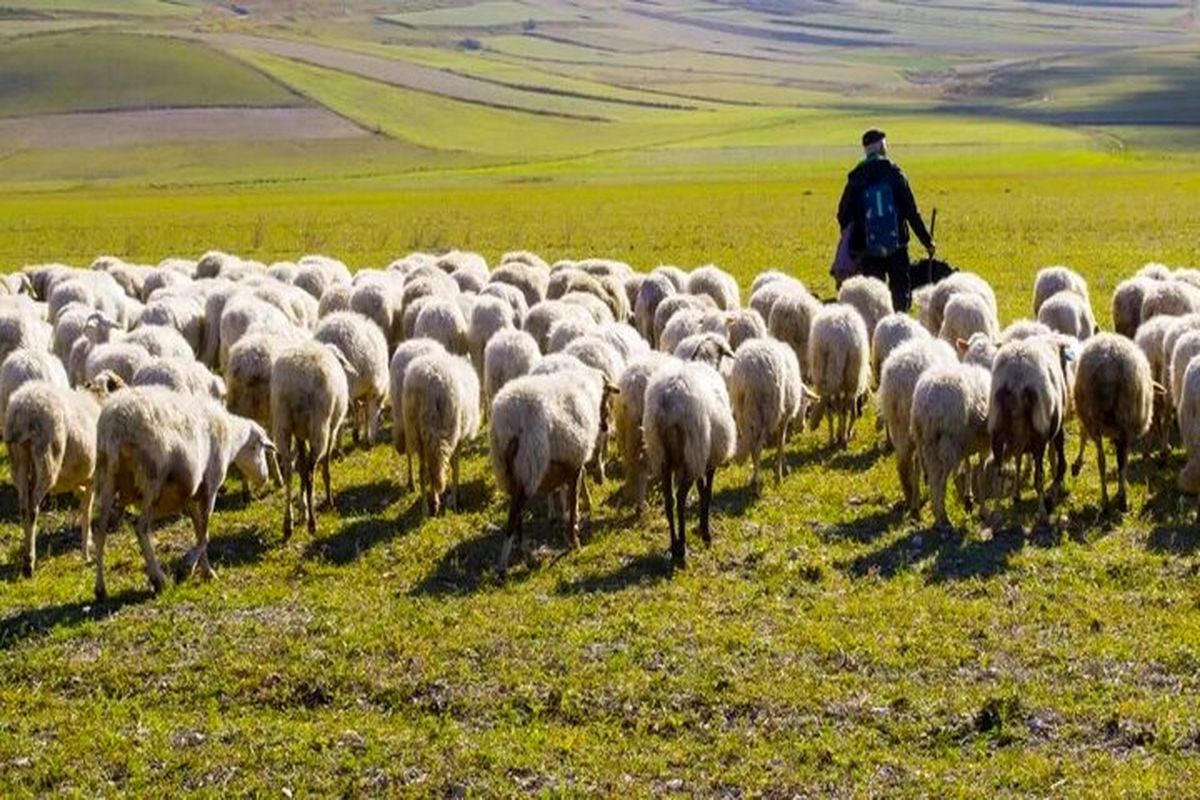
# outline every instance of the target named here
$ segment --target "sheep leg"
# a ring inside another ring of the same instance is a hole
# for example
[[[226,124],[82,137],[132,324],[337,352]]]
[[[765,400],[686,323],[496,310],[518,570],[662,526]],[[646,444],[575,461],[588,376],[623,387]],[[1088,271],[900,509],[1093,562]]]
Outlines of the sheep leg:
[[[193,526],[196,544],[186,555],[179,579],[183,580],[192,576],[199,565],[201,573],[206,580],[215,578],[216,574],[208,560],[207,549],[209,541],[208,532],[208,525],[211,513],[212,504],[206,500],[190,503],[188,510]]]
[[[784,454],[787,438],[789,424],[785,421],[780,430],[778,442],[776,465],[776,484],[781,484],[785,473]]]
[[[333,508],[333,503],[331,487],[331,478],[330,469],[331,454],[328,452],[320,456],[320,462],[322,473],[322,477],[324,492],[324,507],[329,508]],[[312,457],[314,460],[314,468],[318,455],[314,450]]]
[[[97,600],[104,600],[107,596],[104,563],[105,544],[114,509],[115,493],[114,483],[104,467],[98,467],[97,472],[96,483],[100,501],[100,511],[96,527],[93,533],[93,541],[95,548],[95,565],[96,571],[94,592]]]
[[[593,509],[588,483],[585,475],[581,480],[580,485],[580,489],[583,507],[586,512],[591,513]]]
[[[368,445],[373,445],[378,442],[380,425],[379,416],[379,398],[373,396],[366,401],[365,410],[365,416],[367,431],[367,435],[366,440]]]
[[[1084,460],[1086,443],[1087,443],[1086,436],[1082,435],[1079,438],[1079,447],[1077,455],[1071,466],[1071,471],[1072,477],[1077,477],[1081,472]],[[1102,443],[1099,448],[1102,450]]]
[[[715,470],[708,470],[705,476],[699,481],[700,504],[700,536],[705,545],[711,546],[712,542],[710,523],[711,502]]]
[[[931,470],[928,458],[926,460],[926,477],[929,484],[931,500],[935,518],[935,522],[938,526],[943,527],[948,525],[948,518],[945,507],[945,497],[949,475],[940,463],[936,463]]]
[[[568,485],[566,489],[569,503],[566,533],[565,537],[568,548],[573,549],[580,549],[580,544],[579,534],[580,530],[579,514],[580,498],[580,487],[584,480],[583,475],[583,468],[580,468]]]
[[[1123,437],[1118,437],[1115,442],[1118,471],[1117,509],[1122,512],[1128,511],[1126,471],[1129,446]]]
[[[289,435],[276,443],[280,449],[279,456],[279,462],[284,488],[285,502],[283,524],[283,541],[287,542],[291,538],[293,531],[292,481],[294,465],[293,455],[291,451],[291,436]]]
[[[1100,479],[1102,507],[1107,509],[1109,502],[1106,477],[1106,457],[1104,451],[1102,438],[1096,436],[1095,441],[1097,452],[1097,461]]]
[[[597,480],[598,484],[603,484],[606,479],[606,454],[608,438],[607,432],[601,432],[598,440],[595,459]]]
[[[81,544],[81,549],[85,563],[90,560],[92,539],[91,517],[94,498],[94,486],[93,482],[88,482],[81,490],[79,494],[79,520]]]
[[[678,563],[682,563],[683,555],[681,543],[677,537],[673,502],[672,475],[669,468],[664,468],[662,474],[662,488],[665,512],[669,529],[672,560]]]
[[[407,491],[410,492],[414,491],[415,486],[414,482],[413,461],[411,450],[406,450],[407,472]]]
[[[144,495],[142,515],[136,527],[136,533],[145,563],[147,574],[154,594],[161,594],[166,584],[166,579],[156,554],[151,535],[154,518],[153,506],[155,498],[151,495]]]
[[[835,444],[835,434],[834,430],[835,424],[835,418],[839,413],[831,409],[827,415],[828,441],[828,446],[832,448]]]
[[[518,541],[523,552],[525,547],[524,536],[521,523],[522,499],[520,490],[515,490],[510,498],[508,518],[505,535],[496,570],[503,576],[506,572],[509,559],[514,541]]]
[[[905,506],[914,517],[919,516],[919,508],[917,500],[918,490],[915,484],[915,477],[914,473],[916,468],[915,460],[911,451],[906,444],[902,447],[896,443],[895,452],[898,474],[904,497]]]
[[[452,490],[450,493],[447,504],[452,511],[459,512],[460,455],[461,447],[455,449],[451,459],[452,481]]]
[[[1044,523],[1049,523],[1049,507],[1044,485],[1044,461],[1046,446],[1044,442],[1040,442],[1032,455],[1034,463],[1034,475],[1035,489],[1039,503],[1039,518]]]
[[[756,491],[760,488],[760,472],[761,448],[756,444],[750,447],[750,453],[752,465],[751,487]]]
[[[1055,472],[1051,490],[1053,492],[1055,501],[1063,485],[1067,467],[1065,451],[1065,429],[1060,428],[1053,440],[1054,451],[1056,458]]]
[[[300,453],[303,461],[302,474],[302,480],[307,520],[307,529],[311,538],[317,533],[316,507],[314,496],[316,477],[315,473],[317,454],[311,444]]]
[[[677,562],[680,567],[684,566],[686,559],[685,514],[686,499],[691,487],[691,482],[680,479],[675,490],[677,537],[678,553]]]
[[[32,498],[27,498],[22,505],[21,513],[24,532],[25,560],[23,571],[25,577],[32,577],[36,561],[36,526],[40,504],[33,502]]]

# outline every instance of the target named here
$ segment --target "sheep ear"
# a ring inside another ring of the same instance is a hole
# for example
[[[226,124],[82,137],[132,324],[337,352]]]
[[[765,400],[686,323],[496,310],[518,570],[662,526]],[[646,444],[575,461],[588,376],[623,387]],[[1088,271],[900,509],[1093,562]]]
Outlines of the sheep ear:
[[[602,381],[604,381],[603,392],[605,396],[616,395],[620,394],[620,388],[605,376]]]
[[[721,355],[727,358],[734,358],[735,354],[734,352],[727,342],[722,341],[718,343]]]
[[[1156,381],[1152,381],[1152,389],[1154,394],[1161,396],[1167,395],[1167,390],[1163,385]]]
[[[803,392],[806,398],[813,402],[819,402],[821,399],[819,395],[806,385],[802,386]]]
[[[955,343],[955,347],[958,353],[965,354],[968,350],[970,345],[968,341],[960,338],[958,338]]]

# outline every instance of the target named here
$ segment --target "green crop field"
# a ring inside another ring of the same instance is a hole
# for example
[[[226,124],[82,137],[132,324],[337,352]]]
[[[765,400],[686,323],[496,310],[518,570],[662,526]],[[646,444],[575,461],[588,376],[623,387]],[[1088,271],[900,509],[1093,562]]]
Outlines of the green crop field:
[[[41,515],[36,575],[22,578],[21,526],[5,447],[0,461],[0,796],[171,796],[1190,797],[1200,773],[1200,505],[1175,487],[1186,453],[1132,458],[1130,512],[1103,512],[1094,450],[1048,525],[1037,524],[1032,499],[981,512],[950,499],[951,530],[903,515],[895,466],[869,405],[847,450],[830,451],[822,432],[794,431],[785,448],[786,479],[751,491],[747,463],[717,471],[711,548],[699,544],[689,515],[689,567],[673,571],[658,491],[641,518],[622,500],[620,459],[592,493],[581,550],[569,551],[536,502],[530,524],[534,558],[501,578],[494,569],[507,507],[488,462],[486,429],[465,453],[460,510],[427,520],[391,445],[354,446],[346,432],[317,534],[281,541],[282,491],[270,488],[245,503],[238,477],[227,482],[211,525],[215,582],[183,581],[152,597],[128,517],[108,540],[109,601],[92,598],[93,568],[81,561],[72,499],[56,496]],[[494,264],[507,249],[531,249],[549,259],[617,257],[640,269],[717,263],[738,278],[744,303],[757,272],[783,268],[829,299],[835,205],[864,127],[883,126],[925,212],[937,207],[940,254],[992,283],[1003,324],[1030,315],[1035,269],[1065,263],[1086,276],[1100,327],[1110,328],[1113,288],[1148,261],[1200,267],[1198,130],[1193,111],[1196,41],[1186,4],[988,2],[978,13],[996,31],[984,48],[967,4],[844,3],[807,16],[793,3],[562,4],[529,2],[381,4],[347,0],[335,15],[314,4],[248,0],[239,12],[212,3],[177,6],[184,19],[112,16],[112,3],[38,3],[38,14],[0,12],[0,37],[8,24],[104,24],[104,30],[0,38],[0,271],[54,260],[83,267],[105,252],[142,264],[217,248],[267,262],[326,252],[356,268],[381,267],[409,251],[476,250]],[[267,136],[120,144],[97,137],[72,146],[5,141],[6,126],[92,108],[97,123],[135,109],[282,106],[351,119],[355,135],[304,138],[285,121]],[[165,565],[177,564],[193,539],[190,521],[171,517],[154,534]],[[880,37],[874,27],[905,43],[878,49],[769,36]],[[308,42],[330,66],[279,53]],[[488,99],[517,96],[537,105],[515,108]]]

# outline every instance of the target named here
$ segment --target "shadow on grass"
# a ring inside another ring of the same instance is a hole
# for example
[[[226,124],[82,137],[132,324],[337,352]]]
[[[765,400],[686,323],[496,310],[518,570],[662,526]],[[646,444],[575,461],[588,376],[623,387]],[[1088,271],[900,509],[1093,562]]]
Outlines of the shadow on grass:
[[[630,559],[614,570],[585,576],[569,582],[561,582],[556,589],[558,594],[567,595],[585,593],[607,593],[616,592],[636,586],[650,586],[671,577],[674,571],[673,563],[667,554],[660,552],[651,552]]]
[[[146,601],[154,596],[149,590],[127,590],[102,601],[80,601],[24,611],[0,620],[0,650],[9,650],[29,639],[43,635],[58,627],[73,626],[89,621],[107,618],[125,606]]]
[[[398,481],[388,479],[383,479],[373,482],[344,489],[334,495],[334,507],[339,515],[373,514],[382,512],[401,498],[403,491]]]
[[[857,576],[879,576],[891,578],[932,557],[933,561],[928,574],[928,582],[939,583],[998,575],[1007,569],[1014,554],[1020,551],[1025,544],[1025,535],[1022,529],[1008,529],[998,531],[988,539],[966,538],[961,530],[931,527],[914,531],[873,552],[860,556],[845,564],[847,570]]]
[[[868,543],[876,540],[892,529],[904,525],[906,516],[903,504],[887,509],[881,509],[864,516],[854,518],[835,524],[821,527],[820,531],[823,538],[827,540],[846,540],[861,543]]]
[[[1153,552],[1180,555],[1189,555],[1200,551],[1200,530],[1197,513],[1200,508],[1196,499],[1181,492],[1172,484],[1164,481],[1148,496],[1139,516],[1151,525],[1145,548]]]
[[[303,557],[307,559],[317,559],[336,565],[346,565],[357,561],[364,552],[387,540],[406,535],[418,527],[424,517],[423,500],[412,494],[412,500],[406,509],[397,517],[376,516],[359,519],[341,525],[335,534],[312,540],[305,549]]]
[[[272,547],[272,543],[268,541],[266,534],[257,526],[247,526],[239,529],[236,533],[219,535],[211,539],[208,546],[209,556],[215,567],[245,565],[259,562]]]

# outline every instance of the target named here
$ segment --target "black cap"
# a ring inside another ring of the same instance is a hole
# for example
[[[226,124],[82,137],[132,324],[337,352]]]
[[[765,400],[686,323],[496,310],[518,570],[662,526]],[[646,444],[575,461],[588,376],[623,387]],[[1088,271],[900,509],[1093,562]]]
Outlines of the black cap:
[[[874,129],[870,129],[863,134],[862,139],[862,146],[865,147],[869,146],[885,139],[887,135],[882,130]]]

